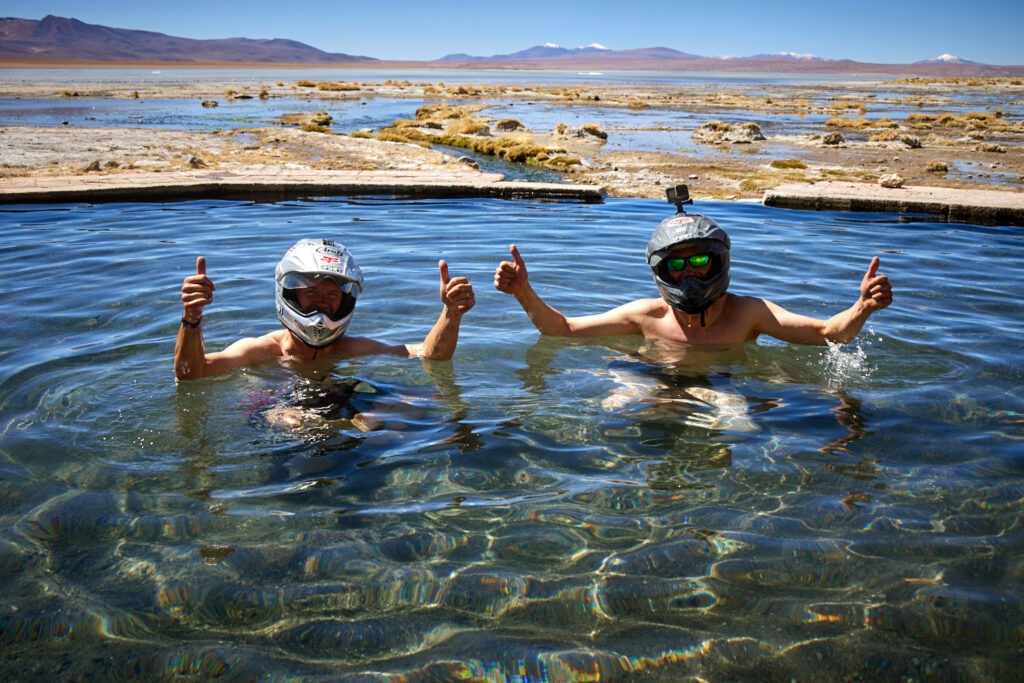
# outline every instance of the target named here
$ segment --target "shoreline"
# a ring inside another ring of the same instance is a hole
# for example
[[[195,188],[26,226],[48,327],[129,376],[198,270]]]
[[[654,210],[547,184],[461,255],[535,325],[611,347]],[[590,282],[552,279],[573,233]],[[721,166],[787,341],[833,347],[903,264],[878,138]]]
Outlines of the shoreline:
[[[381,97],[443,102],[470,109],[484,103],[542,103],[575,119],[600,121],[603,112],[655,109],[710,122],[746,117],[771,121],[773,117],[832,116],[851,125],[872,125],[862,113],[910,100],[916,103],[915,115],[867,130],[822,127],[819,134],[777,135],[735,143],[725,140],[696,146],[696,151],[651,151],[611,148],[606,141],[572,132],[519,130],[515,134],[525,142],[560,147],[581,161],[565,168],[564,179],[572,184],[602,186],[610,197],[664,198],[664,188],[685,182],[696,199],[761,200],[766,192],[782,185],[845,182],[876,185],[883,176],[897,174],[909,186],[1024,193],[1024,116],[992,114],[992,101],[1004,101],[1017,112],[1024,104],[1024,81],[958,79],[739,86],[735,84],[669,85],[582,82],[573,86],[420,83],[383,81],[353,82],[333,91],[270,78],[265,85],[219,79],[215,82],[179,83],[143,79],[120,82],[73,82],[74,92],[82,98],[223,98],[230,90],[243,97],[292,98],[322,102],[326,110],[334,103]],[[440,174],[466,170],[466,160],[415,144],[298,127],[271,124],[210,132],[159,129],[3,126],[0,138],[0,178],[112,176],[135,173],[204,170],[237,174],[274,171],[429,170]],[[4,80],[0,73],[0,98],[64,99],[60,84]],[[977,101],[977,109],[944,125],[935,124],[965,94]],[[650,132],[691,136],[695,131],[691,125],[666,126]],[[828,132],[846,132],[840,144],[824,144]],[[607,139],[632,130],[606,126]],[[928,169],[937,161],[947,165],[945,173]]]
[[[726,60],[711,58],[684,60],[645,59],[629,60],[578,58],[559,60],[487,60],[475,61],[407,60],[389,60],[366,58],[352,61],[281,62],[167,61],[162,60],[138,61],[66,60],[22,60],[0,59],[0,69],[42,69],[65,70],[117,69],[231,70],[362,69],[383,71],[401,69],[432,71],[511,71],[550,72],[581,71],[699,73],[723,75],[747,73],[774,76],[796,75],[821,78],[851,76],[877,77],[890,79],[905,76],[927,78],[1024,78],[1024,65],[996,65],[961,63],[897,64],[839,61],[808,62],[799,60],[771,59]]]

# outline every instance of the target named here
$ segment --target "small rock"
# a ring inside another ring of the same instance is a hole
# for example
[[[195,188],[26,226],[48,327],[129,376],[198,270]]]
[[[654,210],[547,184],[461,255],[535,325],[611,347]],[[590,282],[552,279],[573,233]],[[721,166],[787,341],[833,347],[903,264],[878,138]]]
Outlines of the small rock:
[[[516,119],[506,118],[498,121],[495,125],[495,130],[504,132],[505,131],[516,131],[524,128],[523,124]]]
[[[838,131],[834,131],[826,134],[822,139],[822,145],[837,146],[845,143],[846,140],[842,133]]]
[[[218,107],[218,102],[214,100],[203,100],[201,106],[207,108],[213,108]]]
[[[897,174],[887,174],[889,175],[882,176],[879,181],[880,186],[887,188],[902,188],[906,180]]]
[[[101,164],[99,160],[95,160],[89,164],[82,169],[82,172],[97,172],[101,170]]]

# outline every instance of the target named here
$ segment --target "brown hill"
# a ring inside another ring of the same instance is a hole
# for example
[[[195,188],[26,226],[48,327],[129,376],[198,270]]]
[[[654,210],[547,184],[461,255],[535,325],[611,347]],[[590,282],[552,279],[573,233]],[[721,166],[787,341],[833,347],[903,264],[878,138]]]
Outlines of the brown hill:
[[[328,53],[296,41],[280,39],[263,40],[240,38],[201,40],[174,37],[154,32],[113,28],[85,23],[74,19],[48,16],[41,20],[33,20],[10,18],[0,19],[0,60],[28,62],[190,62],[309,63],[335,63],[374,62],[373,58],[337,53]]]

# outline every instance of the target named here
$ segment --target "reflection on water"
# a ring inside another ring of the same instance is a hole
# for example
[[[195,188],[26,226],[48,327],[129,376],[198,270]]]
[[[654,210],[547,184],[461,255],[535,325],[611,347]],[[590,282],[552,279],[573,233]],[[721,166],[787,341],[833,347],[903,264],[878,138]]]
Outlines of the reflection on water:
[[[733,290],[768,297],[793,310],[824,317],[850,304],[869,256],[879,253],[897,298],[849,347],[794,347],[771,342],[719,348],[688,348],[627,338],[578,341],[538,337],[517,304],[488,285],[511,240],[528,255],[534,285],[562,310],[583,314],[656,293],[641,250],[668,207],[662,202],[617,199],[601,205],[352,198],[270,204],[215,202],[4,207],[0,212],[6,342],[0,349],[0,638],[4,678],[204,679],[469,680],[781,680],[814,678],[1008,680],[1015,676],[1022,638],[1020,507],[1024,488],[1019,298],[1021,230],[789,212],[742,204],[704,205],[733,236]],[[463,324],[459,353],[451,364],[384,357],[300,367],[270,365],[175,386],[171,363],[181,280],[202,252],[219,289],[203,323],[210,348],[274,329],[272,264],[297,237],[323,234],[346,242],[362,265],[367,284],[352,324],[353,333],[396,342],[420,340],[437,314],[436,261],[442,257],[476,283],[478,303]]]

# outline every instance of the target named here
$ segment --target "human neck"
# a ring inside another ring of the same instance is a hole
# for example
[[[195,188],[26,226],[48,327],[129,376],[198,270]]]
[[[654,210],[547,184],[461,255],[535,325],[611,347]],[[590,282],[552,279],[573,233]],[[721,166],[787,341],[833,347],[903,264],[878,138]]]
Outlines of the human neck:
[[[720,315],[722,307],[722,303],[725,297],[718,298],[702,312],[690,314],[678,309],[673,308],[673,312],[680,327],[688,330],[692,330],[696,328],[710,328],[716,323]]]
[[[305,343],[288,330],[285,352],[287,356],[303,361],[312,361],[323,355],[327,348],[315,348]]]

